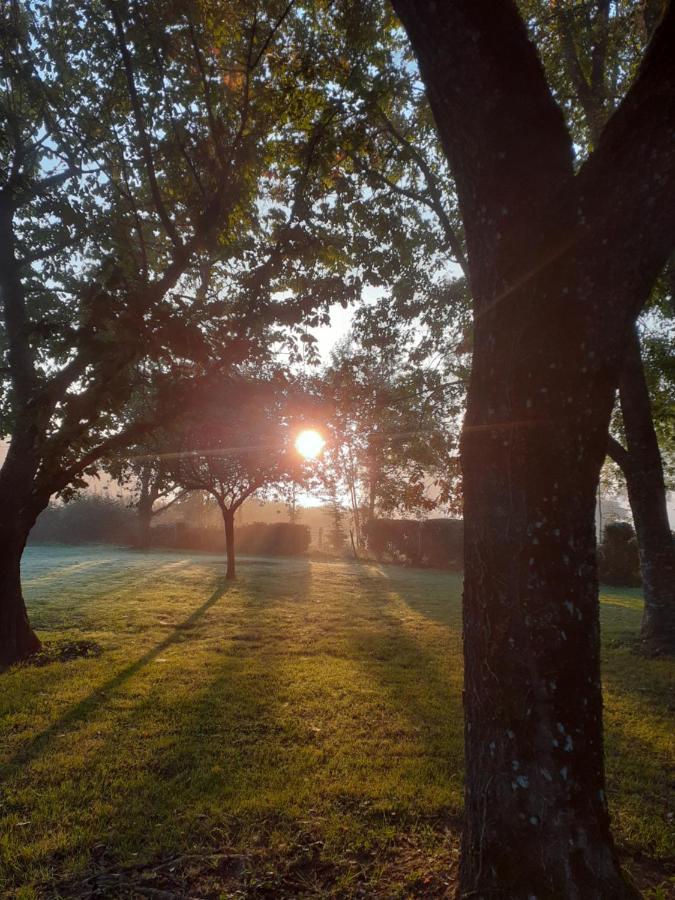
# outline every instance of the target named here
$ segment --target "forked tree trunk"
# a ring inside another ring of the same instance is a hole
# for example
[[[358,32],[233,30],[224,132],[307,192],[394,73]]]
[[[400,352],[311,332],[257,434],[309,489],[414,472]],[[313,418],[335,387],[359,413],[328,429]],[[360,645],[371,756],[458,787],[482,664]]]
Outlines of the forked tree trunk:
[[[17,523],[5,523],[0,531],[0,666],[4,667],[26,658],[40,649],[40,642],[30,625],[22,592],[20,567],[21,559],[27,536]]]
[[[393,1],[413,44],[443,146],[454,174],[467,243],[475,331],[472,371],[462,443],[466,534],[464,603],[466,806],[459,888],[461,897],[594,900],[640,896],[622,878],[609,827],[603,768],[598,591],[595,557],[594,502],[613,401],[629,331],[673,248],[675,208],[666,193],[675,178],[672,155],[675,7],[669,4],[637,77],[590,158],[575,175],[571,138],[514,0]]]
[[[222,508],[222,513],[224,522],[226,539],[226,557],[227,561],[225,578],[228,580],[234,580],[236,576],[235,565],[235,549],[234,526],[234,510]]]
[[[620,384],[620,400],[626,435],[627,452],[611,454],[624,473],[638,542],[645,605],[641,630],[641,638],[645,651],[652,655],[675,654],[675,546],[669,525],[662,461],[651,414],[649,392],[640,353],[639,339],[635,330],[632,335]]]

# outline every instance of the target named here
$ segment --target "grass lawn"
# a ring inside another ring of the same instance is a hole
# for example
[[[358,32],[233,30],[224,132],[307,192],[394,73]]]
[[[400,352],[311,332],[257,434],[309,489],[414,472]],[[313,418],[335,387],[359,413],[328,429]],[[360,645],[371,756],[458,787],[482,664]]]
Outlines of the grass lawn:
[[[335,562],[242,560],[236,585],[221,581],[222,562],[215,557],[91,548],[32,547],[25,556],[24,585],[32,621],[46,641],[89,641],[101,649],[100,655],[15,668],[0,676],[0,892],[13,897],[374,897],[449,896],[456,872],[462,793],[460,577],[454,574]],[[639,658],[632,649],[642,610],[638,591],[606,589],[602,605],[608,782],[614,829],[629,870],[652,897],[667,896],[673,850],[673,801],[668,778],[672,758],[673,664]]]

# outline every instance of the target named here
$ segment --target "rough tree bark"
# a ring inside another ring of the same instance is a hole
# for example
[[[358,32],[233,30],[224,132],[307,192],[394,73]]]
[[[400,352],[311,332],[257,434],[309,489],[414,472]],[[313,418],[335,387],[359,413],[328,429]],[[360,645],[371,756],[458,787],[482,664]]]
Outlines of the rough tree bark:
[[[466,235],[475,320],[473,365],[462,444],[465,536],[464,624],[466,789],[460,895],[470,897],[622,898],[639,896],[623,879],[612,840],[604,785],[598,602],[595,555],[594,498],[607,441],[607,430],[629,330],[673,246],[675,214],[671,200],[675,174],[671,135],[675,122],[675,21],[670,8],[628,96],[603,133],[599,146],[576,176],[573,169],[571,141],[514,3],[509,0],[455,0],[451,3],[393,0],[415,50],[444,148],[454,172]]]
[[[29,529],[22,528],[19,522],[11,524],[7,523],[0,527],[0,667],[8,666],[18,659],[26,658],[40,649],[40,642],[30,626],[21,587],[20,564]]]
[[[663,467],[653,422],[649,392],[641,359],[639,335],[634,328],[620,379],[619,393],[627,450],[610,437],[607,454],[622,468],[627,482],[629,499],[633,514],[643,576],[645,607],[641,632],[643,648],[650,655],[675,652],[675,550],[669,528]],[[576,46],[574,17],[571,10],[561,5],[557,12],[562,34],[563,63],[574,87],[587,124],[593,145],[597,146],[611,111],[606,72],[608,33],[611,19],[609,2],[602,0],[596,5],[595,44],[590,71],[586,71],[581,63]],[[648,35],[653,36],[663,4],[658,0],[644,4],[642,11]]]
[[[645,652],[651,655],[675,654],[675,546],[669,525],[662,461],[651,414],[649,394],[641,358],[639,338],[635,329],[630,339],[620,383],[620,403],[625,429],[627,448],[623,448],[617,441],[610,439],[607,453],[621,468],[625,477],[638,543],[645,604],[641,630],[641,639]]]
[[[0,665],[6,666],[38,650],[40,643],[30,626],[21,589],[20,562],[29,531],[42,508],[47,505],[48,497],[40,508],[33,496],[33,480],[38,467],[38,457],[36,452],[38,421],[32,407],[37,387],[28,335],[29,331],[12,226],[14,209],[11,197],[0,191],[0,291],[8,349],[7,357],[12,378],[11,393],[15,414],[12,439],[5,459],[0,468],[0,606]]]

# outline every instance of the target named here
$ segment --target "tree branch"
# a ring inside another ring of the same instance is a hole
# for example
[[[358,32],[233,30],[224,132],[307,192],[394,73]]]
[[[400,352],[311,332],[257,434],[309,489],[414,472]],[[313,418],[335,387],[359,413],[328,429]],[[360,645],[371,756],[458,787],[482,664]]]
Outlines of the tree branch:
[[[423,0],[391,0],[412,41],[442,142],[455,177],[466,233],[473,293],[479,305],[491,290],[492,272],[479,272],[472,261],[478,258],[519,259],[521,247],[541,243],[541,224],[566,183],[572,178],[572,144],[561,112],[549,89],[539,57],[529,40],[526,27],[513,0],[457,0],[433,3]],[[527,198],[527,212],[523,214],[523,199]]]
[[[378,109],[380,117],[391,135],[417,165],[425,180],[429,197],[427,205],[436,215],[440,222],[450,249],[457,262],[460,266],[464,274],[468,277],[468,264],[461,241],[450,221],[443,203],[442,192],[437,179],[428,162],[418,148],[401,133],[383,111]]]
[[[108,0],[107,5],[113,19],[116,34],[124,67],[129,96],[136,126],[137,134],[155,208],[165,230],[175,247],[182,247],[182,242],[167,211],[158,185],[153,156],[149,140],[143,111],[136,87],[132,59],[126,41],[122,20],[115,0]]]
[[[622,283],[622,294],[632,293],[632,305],[625,310],[628,316],[636,317],[648,292],[669,258],[675,245],[675,154],[672,148],[675,123],[675,7],[671,1],[648,48],[636,78],[623,101],[604,128],[597,148],[582,167],[577,178],[577,194],[583,218],[583,228],[589,240],[593,241],[594,265],[598,271],[612,269],[616,284]]]

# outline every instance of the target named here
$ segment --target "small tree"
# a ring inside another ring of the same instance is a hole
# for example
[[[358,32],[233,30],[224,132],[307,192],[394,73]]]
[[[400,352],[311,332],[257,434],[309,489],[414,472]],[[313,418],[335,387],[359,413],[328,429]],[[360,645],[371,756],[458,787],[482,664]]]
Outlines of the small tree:
[[[249,497],[264,488],[292,477],[294,463],[285,443],[285,431],[278,404],[269,402],[259,397],[250,397],[233,412],[214,416],[209,422],[190,425],[184,429],[180,450],[166,460],[167,471],[176,488],[186,491],[202,491],[213,497],[220,509],[225,530],[227,563],[226,579],[235,579],[235,553],[234,522],[235,514]]]
[[[458,427],[454,420],[458,410],[456,400],[463,396],[465,386],[446,370],[441,371],[416,355],[416,348],[391,342],[379,347],[364,328],[357,333],[359,340],[343,346],[336,351],[319,384],[319,390],[326,399],[327,425],[330,435],[324,461],[318,470],[330,495],[330,480],[338,480],[340,493],[348,498],[357,544],[364,547],[366,523],[377,515],[427,512],[452,500],[458,489],[456,435]]]

